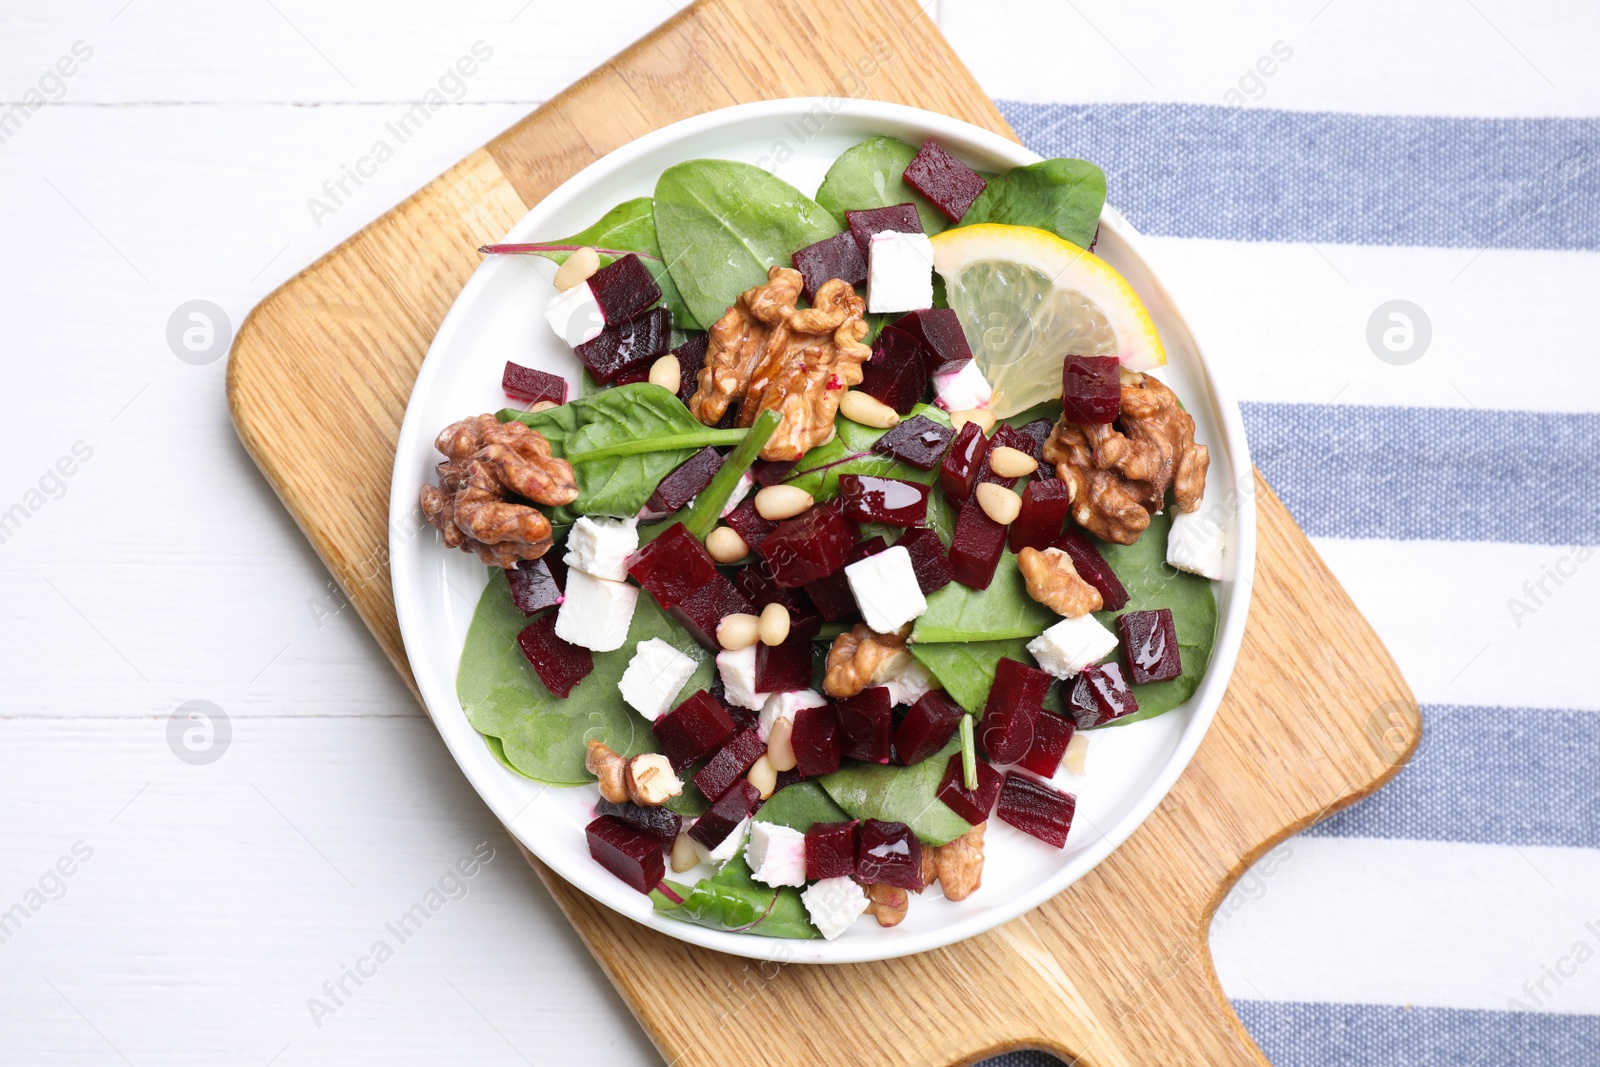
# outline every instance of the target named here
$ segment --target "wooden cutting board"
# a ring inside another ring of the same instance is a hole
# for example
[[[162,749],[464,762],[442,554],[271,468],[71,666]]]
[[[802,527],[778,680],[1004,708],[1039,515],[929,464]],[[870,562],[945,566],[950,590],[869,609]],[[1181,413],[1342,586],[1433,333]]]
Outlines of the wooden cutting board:
[[[1090,875],[1034,912],[958,946],[881,964],[786,966],[722,956],[663,936],[604,909],[528,857],[669,1063],[686,1065],[831,1064],[963,1064],[1012,1048],[1039,1048],[1091,1065],[1264,1064],[1217,985],[1206,943],[1212,911],[1242,872],[1277,841],[1375,789],[1400,768],[1421,734],[1420,715],[1392,660],[1269,488],[1258,478],[1259,550],[1253,608],[1237,668],[1217,720],[1184,776],[1146,824]],[[435,180],[270,295],[243,324],[232,351],[227,394],[239,435],[403,677],[413,687],[394,613],[387,560],[387,498],[394,446],[415,375],[438,325],[480,259],[475,248],[499,237],[550,189],[592,160],[663,124],[734,103],[802,95],[868,96],[930,108],[1015,136],[914,0],[847,5],[844,0],[701,0]]]

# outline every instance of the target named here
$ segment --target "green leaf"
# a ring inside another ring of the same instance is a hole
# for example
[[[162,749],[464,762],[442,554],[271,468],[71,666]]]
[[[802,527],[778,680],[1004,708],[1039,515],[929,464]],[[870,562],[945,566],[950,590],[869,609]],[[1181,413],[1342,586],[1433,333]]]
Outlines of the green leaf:
[[[802,781],[790,785],[778,791],[762,805],[754,817],[754,821],[772,823],[805,832],[814,824],[844,821],[850,817],[828,795],[826,791],[814,781]]]
[[[943,845],[972,827],[935,796],[951,755],[960,752],[960,741],[953,740],[938,753],[910,767],[888,765],[854,764],[819,779],[820,785],[851,818],[895,821],[907,824],[924,844]]]
[[[812,495],[816,501],[825,501],[838,495],[838,478],[844,474],[859,474],[893,478],[930,486],[937,478],[938,470],[923,471],[883,453],[873,451],[874,446],[888,430],[868,427],[838,415],[835,422],[836,435],[830,442],[812,449],[795,465],[785,483],[798,486]],[[906,418],[920,414],[948,426],[948,416],[929,405],[918,404]],[[953,530],[953,519],[945,508],[944,517]],[[934,513],[933,493],[930,497],[930,518]]]
[[[754,881],[742,850],[714,876],[703,880],[691,887],[669,881],[668,886],[683,899],[679,904],[658,889],[650,893],[656,912],[668,918],[727,932],[750,933],[762,936],[795,939],[813,939],[821,936],[810,921],[799,891],[791,887],[776,889]]]
[[[817,192],[817,202],[832,213],[841,226],[847,225],[845,211],[879,208],[911,202],[916,205],[925,232],[931,236],[950,226],[949,220],[923,196],[903,182],[903,172],[918,152],[918,147],[890,137],[874,137],[847,149],[832,164]]]
[[[708,325],[718,320],[743,291],[766,282],[770,266],[790,266],[794,251],[840,232],[840,225],[825,210],[784,181],[753,165],[725,160],[701,159],[678,164],[662,172],[655,189],[654,216],[660,246],[674,281],[697,322]]]
[[[1106,195],[1105,175],[1099,167],[1086,161],[1073,159],[1052,159],[1014,169],[989,181],[984,191],[963,216],[961,224],[997,223],[1035,227],[1049,231],[1082,248],[1087,248],[1095,236]]]
[[[999,659],[1008,658],[1030,665],[1034,662],[1026,648],[1028,638],[1016,638],[1011,640],[940,644],[910,645],[909,650],[914,658],[928,669],[952,698],[971,714],[981,717]]]
[[[977,590],[957,582],[951,582],[927,597],[927,611],[916,620],[910,639],[913,644],[985,642],[1022,638],[1032,639],[1058,620],[1059,616],[1029,596],[1015,556],[1008,548],[1003,553],[987,589]]]

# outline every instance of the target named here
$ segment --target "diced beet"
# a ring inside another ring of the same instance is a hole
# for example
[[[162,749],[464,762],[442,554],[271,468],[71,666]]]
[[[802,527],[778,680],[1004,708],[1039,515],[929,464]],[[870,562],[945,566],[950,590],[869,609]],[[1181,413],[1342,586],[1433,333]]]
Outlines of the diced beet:
[[[1012,659],[1002,658],[997,665],[993,684],[987,698],[983,717],[979,725],[978,740],[992,762],[999,764],[1015,763],[1025,755],[1032,743],[1034,722],[1042,713],[1042,704],[1051,682],[1051,676],[1045,672]]]
[[[926,527],[909,530],[896,544],[907,549],[920,588],[924,595],[929,595],[953,581],[954,575],[945,546],[935,531]]]
[[[905,823],[867,819],[859,827],[860,837],[856,860],[856,875],[865,884],[886,884],[913,891],[920,891],[923,887],[922,876],[921,843]]]
[[[965,712],[961,707],[941,689],[934,689],[926,693],[913,704],[895,732],[893,745],[896,761],[907,766],[919,763],[935,754],[947,744],[956,731]]]
[[[753,496],[741,502],[722,521],[735,530],[752,550],[759,550],[766,539],[777,527],[778,523],[761,517],[755,509]]]
[[[882,436],[874,445],[874,450],[891,456],[900,461],[923,470],[931,470],[938,465],[954,434],[951,429],[924,416],[919,415],[900,423]]]
[[[687,340],[672,351],[679,361],[680,375],[680,385],[678,396],[686,405],[698,388],[698,376],[703,367],[708,345],[708,333],[696,332]]]
[[[961,818],[974,825],[987,821],[1005,777],[981,758],[976,761],[978,785],[976,789],[970,791],[965,788],[961,753],[956,753],[951,756],[936,796]]]
[[[646,505],[652,511],[671,513],[685,506],[692,498],[705,489],[724,462],[724,456],[713,447],[707,446],[686,460],[662,479]]]
[[[715,802],[737,783],[742,781],[752,765],[766,752],[766,746],[754,728],[739,731],[720,748],[694,777],[695,784],[707,798]]]
[[[1170,680],[1179,676],[1182,670],[1179,648],[1171,609],[1162,609],[1129,612],[1118,617],[1117,624],[1130,683],[1141,684]]]
[[[1007,535],[1006,527],[994,521],[974,501],[961,509],[949,553],[954,579],[974,589],[986,589],[991,582],[1004,549]]]
[[[805,591],[823,618],[829,621],[838,621],[859,613],[859,609],[843,568],[826,577],[806,584]],[[882,536],[875,536],[852,547],[846,557],[845,566],[884,551],[887,546]]]
[[[670,341],[670,312],[664,308],[658,308],[639,317],[615,326],[609,326],[597,337],[576,347],[574,351],[596,380],[603,383],[611,383],[624,373],[650,363],[667,351]]]
[[[532,622],[518,634],[517,641],[522,651],[548,690],[560,698],[566,698],[575,686],[592,672],[594,665],[592,655],[589,649],[569,643],[555,634],[556,614],[547,613]]]
[[[629,253],[597,271],[587,282],[608,326],[624,323],[638,317],[662,299],[662,291],[652,275],[636,254]]]
[[[524,367],[508,361],[503,372],[502,387],[507,396],[522,403],[531,404],[548,401],[558,404],[565,403],[568,395],[568,385],[564,378],[535,369]]]
[[[934,141],[928,139],[902,173],[904,181],[922,195],[954,223],[958,223],[987,185],[986,180],[963,162],[951,156]]]
[[[1069,710],[1080,729],[1088,729],[1134,713],[1138,710],[1138,702],[1127,683],[1119,663],[1113,661],[1088,666],[1073,679],[1068,697]]]
[[[1054,424],[1050,419],[1038,419],[1023,425],[1020,429],[1021,434],[1031,442],[1031,447],[1027,450],[1034,460],[1041,462],[1041,475],[1047,471],[1048,465],[1043,464],[1043,447],[1053,432]]]
[[[756,460],[752,465],[749,473],[756,484],[765,487],[781,483],[790,477],[799,460],[779,461]]]
[[[930,376],[955,372],[972,359],[972,354],[958,315],[951,308],[932,308],[912,312],[896,320],[888,329],[906,333],[921,342],[926,370]]]
[[[761,693],[777,693],[810,689],[812,679],[812,642],[809,637],[791,633],[788,639],[779,645],[771,646],[761,642],[756,646],[755,691]]]
[[[1016,478],[1007,478],[994,474],[989,463],[989,457],[996,448],[1005,447],[1028,453],[1032,445],[1031,440],[1009,424],[1001,423],[988,440],[988,450],[981,466],[978,482],[983,483],[993,483],[1009,488],[1015,487]]]
[[[690,837],[708,849],[714,849],[723,842],[738,824],[753,813],[760,805],[759,791],[741,775],[695,822],[688,832]]]
[[[876,523],[906,527],[921,525],[926,519],[929,487],[912,482],[867,475],[846,474],[839,477],[839,488],[845,516],[859,523]]]
[[[1033,726],[1033,741],[1027,753],[1020,759],[1019,764],[1022,768],[1048,779],[1052,777],[1060,765],[1064,753],[1075,731],[1075,724],[1065,717],[1049,712],[1042,712],[1035,720]]]
[[[793,266],[802,275],[804,296],[807,301],[814,300],[816,290],[831,279],[841,279],[853,286],[864,285],[867,279],[867,264],[864,251],[851,233],[842,233],[805,247],[795,252],[792,257]]]
[[[1026,546],[1042,551],[1050,547],[1061,535],[1071,503],[1069,486],[1058,480],[1032,480],[1025,486],[1018,518],[1009,526],[1008,541],[1012,553],[1019,553]]]
[[[653,361],[641,361],[618,374],[611,384],[617,386],[641,383],[648,380]]]
[[[842,745],[839,716],[832,704],[819,707],[798,709],[794,718],[791,736],[791,742],[796,762],[796,768],[804,778],[829,774],[839,769],[842,756]]]
[[[960,506],[971,497],[981,471],[986,464],[989,442],[976,422],[968,421],[955,434],[954,439],[943,459],[940,469],[940,485],[951,503]]]
[[[843,822],[815,823],[805,832],[805,848],[806,876],[808,880],[853,876],[856,872],[856,859],[859,847],[859,825],[856,820]]]
[[[905,415],[927,394],[928,382],[921,345],[907,333],[885,329],[874,343],[872,357],[862,366],[863,380],[855,389],[874,397],[900,414]]]
[[[804,776],[799,773],[797,769],[791,768],[789,770],[777,772],[774,788],[775,793],[789,786],[805,780]]]
[[[892,231],[921,234],[925,232],[915,205],[908,202],[887,207],[846,212],[847,223],[863,257],[868,257],[872,235],[879,232]]]
[[[562,599],[562,591],[546,560],[542,559],[521,561],[516,568],[505,571],[510,588],[514,605],[526,616],[532,616],[543,610],[559,605]]]
[[[651,730],[662,752],[677,770],[681,770],[723,746],[737,732],[734,720],[722,704],[706,691],[699,690],[651,724]]]
[[[1067,528],[1052,545],[1061,549],[1071,557],[1077,574],[1100,592],[1103,600],[1103,611],[1118,611],[1127,604],[1129,597],[1122,583],[1088,535],[1074,528]]]
[[[894,725],[892,695],[886,686],[874,686],[863,690],[855,696],[835,701],[835,705],[839,718],[843,744],[843,755],[866,762],[887,763],[890,759]]]
[[[664,877],[665,867],[662,843],[655,838],[613,815],[601,815],[586,826],[586,835],[591,857],[625,883],[640,893],[647,894],[659,884]]]
[[[1093,356],[1067,355],[1063,361],[1063,417],[1068,423],[1089,424],[1108,424],[1114,422],[1119,415],[1121,398],[1120,359],[1115,356]]]
[[[722,650],[715,633],[725,615],[739,613],[755,614],[753,605],[720,573],[715,573],[708,582],[668,609],[671,617],[683,625],[702,646],[714,652]]]
[[[1058,848],[1064,846],[1071,826],[1075,809],[1075,797],[1012,771],[1007,774],[999,795],[995,813],[1002,821]]]
[[[614,803],[601,798],[595,809],[597,814],[613,816],[656,839],[664,845],[671,845],[682,828],[682,816],[662,806],[639,806],[630,802]]]
[[[762,542],[758,550],[769,564],[775,581],[781,587],[796,588],[834,573],[844,565],[850,548],[857,542],[854,527],[834,508],[820,504],[795,517],[781,522]]]
[[[710,586],[719,575],[714,561],[701,543],[680,523],[676,523],[665,532],[635,552],[628,560],[628,573],[665,608],[671,608]]]

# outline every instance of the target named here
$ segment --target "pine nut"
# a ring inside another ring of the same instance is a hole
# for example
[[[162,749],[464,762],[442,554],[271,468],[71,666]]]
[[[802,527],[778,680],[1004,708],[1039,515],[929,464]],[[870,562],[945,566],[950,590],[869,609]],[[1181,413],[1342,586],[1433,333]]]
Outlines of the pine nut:
[[[1089,745],[1089,738],[1087,734],[1079,732],[1075,732],[1063,754],[1062,765],[1072,772],[1080,775],[1085,773],[1087,749]]]
[[[814,505],[815,501],[812,495],[795,486],[781,484],[766,487],[760,490],[754,498],[755,509],[761,517],[770,521],[778,521],[794,517],[805,511]]]
[[[978,485],[976,493],[977,502],[989,518],[1002,525],[1008,526],[1018,518],[1021,506],[1021,499],[1013,490],[997,484],[985,482]]]
[[[792,745],[793,720],[786,718],[777,718],[770,729],[766,758],[774,769],[780,772],[795,769],[796,759]]]
[[[718,643],[726,650],[740,650],[755,645],[758,639],[759,621],[757,616],[745,613],[736,613],[722,617],[717,629]]]
[[[856,390],[848,390],[841,399],[839,410],[844,417],[859,424],[877,428],[891,428],[899,424],[900,416],[891,407],[869,394]]]
[[[767,755],[762,755],[751,767],[747,774],[747,780],[756,788],[761,799],[768,799],[776,789],[777,772]]]
[[[554,409],[561,405],[553,401],[543,400],[535,403],[528,409],[531,414]]]
[[[593,247],[583,247],[573,251],[557,270],[553,278],[553,284],[558,291],[567,291],[588,280],[600,268],[599,253]]]
[[[1006,446],[1002,446],[992,450],[989,454],[990,467],[995,475],[1005,478],[1017,478],[1032,474],[1038,467],[1038,463],[1028,454],[1017,449]]]
[[[652,365],[649,374],[649,382],[676,394],[679,390],[681,383],[681,370],[678,358],[674,355],[670,354],[658,358]]]
[[[707,538],[705,544],[707,551],[717,563],[730,564],[747,557],[750,548],[736,530],[726,526],[718,526]]]
[[[780,645],[788,638],[791,626],[791,616],[786,606],[776,601],[765,606],[760,614],[758,631],[761,642],[769,646]]]
[[[699,860],[691,840],[686,833],[679,833],[675,839],[671,850],[670,863],[674,873],[683,873],[691,869],[698,864]]]
[[[996,418],[993,412],[987,409],[958,409],[950,412],[951,426],[958,432],[968,422],[975,422],[985,435],[992,433],[996,422]]]

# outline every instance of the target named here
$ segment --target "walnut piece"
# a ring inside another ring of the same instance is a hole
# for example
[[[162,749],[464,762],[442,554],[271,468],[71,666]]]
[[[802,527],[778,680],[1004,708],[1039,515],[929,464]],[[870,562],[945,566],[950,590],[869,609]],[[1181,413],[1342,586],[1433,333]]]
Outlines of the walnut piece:
[[[983,840],[986,823],[980,823],[967,832],[944,845],[931,848],[924,846],[924,885],[930,885],[935,878],[939,881],[946,898],[955,901],[963,900],[980,887],[984,857]]]
[[[804,283],[798,271],[776,265],[769,270],[768,283],[746,290],[710,330],[705,362],[688,405],[691,413],[705,425],[717,425],[733,402],[739,401],[739,426],[749,427],[765,409],[780,412],[780,425],[759,456],[770,461],[793,461],[832,436],[839,401],[848,387],[862,382],[862,365],[871,355],[871,347],[861,342],[867,331],[864,302],[849,283],[833,278],[819,287],[810,308],[795,307]]]
[[[1103,597],[1099,591],[1078,575],[1070,556],[1063,550],[1051,547],[1042,551],[1025,546],[1016,559],[1028,593],[1033,599],[1060,615],[1074,619],[1103,608]]]
[[[603,799],[615,803],[622,803],[629,800],[628,777],[628,760],[598,740],[588,740],[585,758],[585,770],[597,776],[600,793]]]
[[[909,905],[909,895],[904,889],[884,884],[870,884],[863,887],[869,902],[865,912],[874,917],[881,927],[892,927],[900,923],[906,916]]]
[[[1163,508],[1166,492],[1171,487],[1177,509],[1192,512],[1201,501],[1209,459],[1208,449],[1194,441],[1194,422],[1168,387],[1150,375],[1125,375],[1119,416],[1114,424],[1074,424],[1059,420],[1043,449],[1043,459],[1056,465],[1058,475],[1068,486],[1075,521],[1104,540],[1133,545],[1148,526],[1151,514]]]
[[[911,657],[905,646],[909,628],[894,634],[875,633],[864,623],[857,623],[851,630],[835,637],[827,657],[824,690],[827,695],[840,699],[854,696],[869,687],[879,684],[904,668]]]
[[[628,798],[635,804],[641,806],[660,806],[672,798],[682,794],[683,783],[672,767],[666,756],[654,753],[646,753],[635,756],[628,762],[625,782]]]
[[[492,414],[485,414],[457,421],[439,434],[434,446],[448,458],[436,467],[441,485],[423,485],[419,498],[425,519],[441,531],[445,546],[475,553],[487,564],[510,569],[523,559],[539,559],[551,546],[552,532],[547,518],[537,509],[503,499],[510,493],[546,505],[570,504],[578,492],[571,467],[565,460],[554,457],[545,437],[519,422],[500,423]]]

